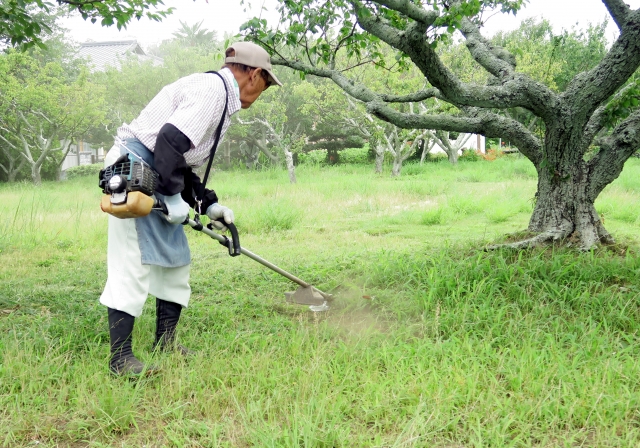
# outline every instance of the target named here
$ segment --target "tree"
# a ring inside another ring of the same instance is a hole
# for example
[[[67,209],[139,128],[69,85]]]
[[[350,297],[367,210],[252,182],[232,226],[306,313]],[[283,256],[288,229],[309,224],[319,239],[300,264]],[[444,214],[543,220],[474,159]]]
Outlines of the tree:
[[[89,82],[86,69],[72,82],[65,83],[63,68],[58,64],[52,62],[40,67],[35,59],[24,53],[12,52],[0,58],[0,142],[6,158],[15,160],[17,154],[30,168],[32,181],[38,186],[41,182],[41,169],[46,160],[53,157],[58,166],[63,162],[73,140],[82,136],[92,127],[104,117],[102,88]]]
[[[131,20],[146,17],[152,20],[159,21],[172,12],[172,8],[151,12],[150,8],[163,5],[162,0],[57,0],[53,1],[39,0],[0,0],[0,36],[14,46],[25,49],[35,45],[44,46],[42,36],[51,31],[52,24],[50,17],[57,10],[56,6],[64,6],[68,12],[75,11],[79,12],[83,18],[94,23],[100,19],[103,26],[109,26],[115,24],[120,29],[126,26]]]
[[[460,151],[464,148],[464,146],[472,136],[472,134],[458,134],[455,139],[450,138],[451,133],[447,132],[448,131],[436,130],[434,138],[435,142],[444,150],[448,157],[449,162],[453,164],[457,164]]]
[[[0,133],[0,168],[5,174],[8,182],[14,182],[26,163],[27,159],[21,156],[19,149],[19,142],[9,135],[3,137]],[[9,140],[8,142],[3,141],[5,138]]]
[[[274,161],[279,161],[279,157],[273,154],[278,151],[282,152],[289,175],[290,183],[297,183],[293,154],[300,151],[305,143],[306,137],[305,131],[309,124],[308,117],[299,109],[303,103],[302,98],[304,94],[305,85],[302,83],[283,90],[272,88],[262,94],[260,101],[255,103],[246,113],[247,118],[238,119],[241,124],[252,126],[252,132],[247,132],[245,138],[252,145],[256,146]]]
[[[329,2],[280,0],[280,10],[290,21],[287,30],[268,30],[265,20],[251,19],[244,28],[248,36],[265,47],[274,55],[273,62],[310,74],[330,78],[350,95],[366,103],[369,113],[403,128],[415,128],[480,134],[508,139],[534,164],[538,174],[538,186],[529,229],[535,236],[513,244],[514,248],[522,248],[552,240],[577,241],[580,248],[589,249],[601,243],[614,242],[595,210],[594,201],[606,186],[619,176],[626,161],[640,146],[640,85],[634,75],[640,65],[640,10],[631,8],[621,0],[601,0],[621,33],[604,56],[578,68],[583,71],[573,76],[562,90],[557,90],[517,69],[517,56],[482,36],[483,13],[497,9],[504,13],[516,12],[523,4],[523,0],[430,0],[422,2],[402,0],[361,1],[357,0]],[[383,64],[380,49],[383,42],[397,50],[398,64],[415,65],[425,76],[430,86],[415,92],[379,93],[348,77],[347,66],[337,66],[338,55],[347,55],[351,64]],[[488,77],[485,84],[464,82],[444,63],[436,47],[449,39],[453,32],[459,32],[464,39],[467,51]],[[435,97],[460,111],[455,115],[405,113],[398,110],[397,104],[420,101]],[[543,123],[543,137],[537,135],[520,122],[501,112],[521,109],[527,111]],[[284,58],[281,50],[285,45],[298,50],[296,58]]]
[[[210,47],[216,45],[217,33],[214,31],[210,31],[201,27],[204,20],[191,26],[190,26],[185,22],[180,21],[181,28],[177,31],[172,34],[178,42],[189,47]]]
[[[349,104],[350,99],[334,84],[317,78],[312,81],[305,81],[304,88],[300,97],[300,109],[309,119],[311,123],[307,130],[307,142],[303,148],[304,152],[316,150],[327,150],[326,162],[330,164],[339,163],[340,159],[339,151],[349,148],[362,148],[368,137],[362,133],[358,127],[354,127],[352,118],[359,112]]]
[[[385,154],[389,153],[393,156],[392,176],[399,176],[404,162],[413,155],[421,144],[431,148],[433,139],[432,133],[423,129],[414,129],[404,130],[390,123],[377,119],[350,99],[348,99],[349,107],[358,114],[344,118],[354,130],[367,139],[375,154],[375,173],[382,174]],[[411,108],[414,104],[408,103]]]

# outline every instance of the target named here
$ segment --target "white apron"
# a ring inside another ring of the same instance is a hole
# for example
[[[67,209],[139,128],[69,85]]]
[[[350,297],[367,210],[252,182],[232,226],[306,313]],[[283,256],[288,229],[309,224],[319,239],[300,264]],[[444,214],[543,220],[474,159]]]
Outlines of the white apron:
[[[134,219],[121,219],[108,215],[108,250],[107,254],[108,276],[105,288],[100,298],[100,303],[110,308],[125,312],[135,317],[140,316],[145,302],[149,295],[187,307],[190,296],[189,275],[190,265],[170,268],[142,263],[142,256],[139,245],[138,236]],[[112,165],[120,155],[120,149],[116,144],[108,153],[105,159],[105,166]]]

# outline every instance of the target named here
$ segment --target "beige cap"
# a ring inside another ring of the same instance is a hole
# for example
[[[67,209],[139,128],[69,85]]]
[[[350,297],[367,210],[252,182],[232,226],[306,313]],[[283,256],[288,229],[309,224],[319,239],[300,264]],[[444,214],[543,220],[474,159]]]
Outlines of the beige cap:
[[[269,55],[263,48],[252,42],[236,42],[230,46],[227,50],[231,49],[235,49],[235,56],[227,57],[225,59],[225,63],[235,63],[257,68],[260,68],[267,71],[271,85],[276,84],[282,87],[282,84],[273,73]]]

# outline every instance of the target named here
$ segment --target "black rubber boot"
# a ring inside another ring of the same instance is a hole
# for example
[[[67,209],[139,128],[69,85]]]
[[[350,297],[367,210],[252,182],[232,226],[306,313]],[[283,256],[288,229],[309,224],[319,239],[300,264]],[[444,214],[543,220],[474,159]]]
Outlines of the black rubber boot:
[[[156,336],[154,346],[165,352],[169,352],[174,350],[185,356],[192,354],[192,352],[182,345],[176,344],[175,339],[175,333],[182,309],[182,305],[156,298]]]
[[[150,366],[146,366],[142,363],[133,355],[131,341],[135,318],[128,313],[110,308],[108,308],[108,316],[110,336],[111,357],[109,365],[112,373],[119,376],[136,376],[144,374],[154,374],[158,369]]]

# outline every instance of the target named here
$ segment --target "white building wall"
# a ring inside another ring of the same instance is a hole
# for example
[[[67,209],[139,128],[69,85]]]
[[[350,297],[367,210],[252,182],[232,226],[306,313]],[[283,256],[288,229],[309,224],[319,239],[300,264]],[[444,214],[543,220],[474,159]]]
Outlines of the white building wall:
[[[476,134],[471,134],[471,136],[462,149],[473,149],[482,153],[486,155],[486,141],[485,136],[480,135]],[[432,149],[431,153],[446,153],[446,151],[436,143]],[[464,136],[469,134],[460,134],[458,138],[464,138]],[[462,150],[458,152],[461,154]]]

